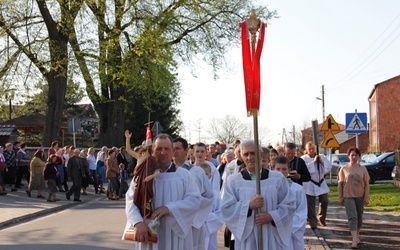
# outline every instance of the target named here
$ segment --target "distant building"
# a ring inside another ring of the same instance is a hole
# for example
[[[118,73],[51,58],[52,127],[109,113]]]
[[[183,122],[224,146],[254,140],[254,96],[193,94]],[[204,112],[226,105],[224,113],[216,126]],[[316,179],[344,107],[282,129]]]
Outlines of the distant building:
[[[371,151],[378,152],[393,151],[397,149],[400,144],[400,75],[380,83],[376,84],[368,98],[369,102],[370,123],[369,130],[369,139]]]

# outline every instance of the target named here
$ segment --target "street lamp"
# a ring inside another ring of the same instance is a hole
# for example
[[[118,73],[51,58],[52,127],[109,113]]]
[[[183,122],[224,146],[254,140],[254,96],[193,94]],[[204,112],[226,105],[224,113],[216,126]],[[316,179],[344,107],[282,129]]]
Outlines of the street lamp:
[[[11,127],[12,111],[12,100],[14,97],[14,93],[15,89],[9,89],[9,91],[6,95],[6,99],[10,100],[9,101],[9,124]]]

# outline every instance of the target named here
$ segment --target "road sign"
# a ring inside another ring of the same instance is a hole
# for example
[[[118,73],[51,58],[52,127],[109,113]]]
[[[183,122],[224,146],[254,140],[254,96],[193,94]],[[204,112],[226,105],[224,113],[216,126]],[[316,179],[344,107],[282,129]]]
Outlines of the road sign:
[[[368,131],[367,126],[367,113],[346,113],[346,133],[349,134],[358,134],[365,133]]]
[[[324,122],[321,127],[320,131],[330,131],[328,130],[335,131],[339,131],[341,130],[339,126],[336,122],[331,114],[329,114]]]
[[[334,135],[330,130],[327,135],[321,145],[322,148],[339,148],[340,146],[337,140]]]
[[[151,130],[152,131],[154,136],[156,136],[164,131],[163,127],[161,125],[158,121],[156,121],[153,126]]]

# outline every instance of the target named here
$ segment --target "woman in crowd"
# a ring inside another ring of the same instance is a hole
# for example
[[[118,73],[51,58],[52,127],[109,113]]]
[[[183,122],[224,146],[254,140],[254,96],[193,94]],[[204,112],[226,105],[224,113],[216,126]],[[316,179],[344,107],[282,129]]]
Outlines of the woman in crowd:
[[[339,170],[338,177],[338,187],[339,201],[340,205],[345,206],[349,227],[352,237],[352,242],[351,247],[355,250],[360,242],[360,231],[362,224],[362,217],[364,208],[369,202],[369,175],[367,169],[358,162],[361,154],[359,149],[351,146],[347,151],[350,162]]]
[[[86,178],[83,178],[82,181],[82,188],[81,186],[82,191],[81,194],[83,195],[87,195],[86,189],[89,185],[89,179],[91,179],[89,175],[90,171],[89,170],[89,164],[87,163],[86,165],[87,169],[84,169],[84,171],[86,174]],[[87,151],[83,149],[83,150],[80,151],[79,157],[83,158],[83,159],[87,160]]]
[[[47,201],[49,202],[53,202],[61,200],[56,198],[57,186],[57,179],[59,174],[57,168],[58,163],[57,160],[58,156],[54,155],[56,154],[51,154],[48,158],[43,172],[45,183],[47,183],[49,195],[48,194]]]
[[[4,150],[2,146],[0,146],[0,195],[4,195],[8,194],[4,191],[4,177],[7,166],[5,160],[5,159],[3,154]]]
[[[87,154],[87,158],[86,158],[88,162],[89,166],[90,174],[91,175],[93,179],[93,183],[96,195],[97,193],[98,195],[98,186],[96,170],[96,159],[94,155],[95,151],[93,147],[90,147],[88,150]]]
[[[108,183],[108,180],[106,176],[106,160],[108,155],[108,151],[106,146],[103,146],[101,150],[97,155],[96,164],[96,168],[98,176],[99,183],[100,193],[104,193],[103,183],[104,184]]]
[[[64,146],[63,151],[64,151],[63,156],[64,161],[63,170],[64,181],[62,183],[65,192],[69,190],[68,183],[67,185],[68,178],[67,167],[68,161],[70,157],[70,146]]]
[[[44,198],[44,196],[42,196],[42,191],[45,187],[45,184],[43,174],[45,163],[43,160],[43,153],[42,149],[38,149],[34,154],[32,159],[30,163],[30,180],[27,191],[26,192],[29,197],[31,197],[31,191],[33,190],[37,190],[38,194],[37,195],[38,198]]]
[[[109,180],[110,184],[109,187],[109,194],[108,199],[113,200],[119,199],[117,195],[118,187],[118,181],[117,177],[119,173],[119,169],[117,163],[115,159],[116,154],[115,150],[110,149],[108,155],[109,153],[109,155],[106,161],[106,176]]]
[[[5,145],[6,147],[3,153],[4,158],[7,165],[6,172],[6,177],[7,183],[11,185],[11,191],[17,191],[16,186],[16,154],[13,149],[13,144],[11,143],[6,143]]]
[[[64,168],[65,160],[63,154],[64,156],[64,149],[62,148],[60,149],[58,149],[55,155],[56,155],[57,159],[56,161],[57,165],[57,170],[58,174],[57,179],[57,185],[59,192],[65,192],[65,191],[62,186],[62,183],[64,183]]]
[[[269,168],[270,170],[274,170],[275,160],[278,156],[279,153],[278,152],[276,149],[272,148],[271,150],[270,148],[270,157]]]

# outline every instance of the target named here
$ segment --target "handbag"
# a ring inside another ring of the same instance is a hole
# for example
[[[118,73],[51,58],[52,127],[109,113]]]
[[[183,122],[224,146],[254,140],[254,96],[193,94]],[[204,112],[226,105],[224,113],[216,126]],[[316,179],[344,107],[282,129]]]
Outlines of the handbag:
[[[157,220],[149,220],[145,222],[149,227],[152,232],[148,237],[148,241],[145,243],[157,243],[158,239],[158,237],[156,233],[159,226],[159,221]],[[136,238],[136,228],[130,228],[125,232],[124,237],[125,240],[137,241]]]
[[[1,161],[0,162],[0,171],[2,171],[6,169],[7,165],[5,162]]]

